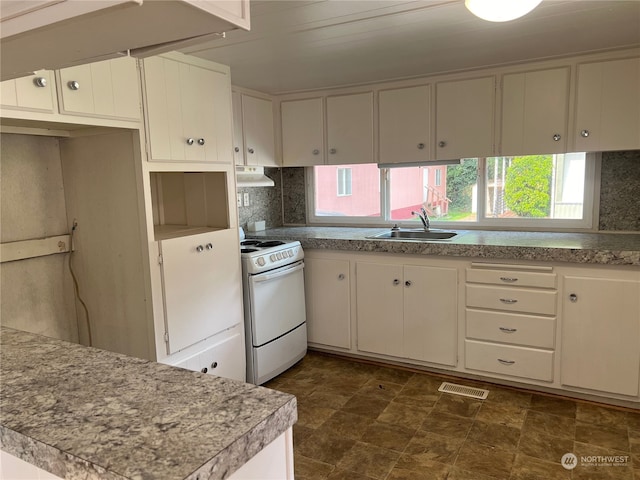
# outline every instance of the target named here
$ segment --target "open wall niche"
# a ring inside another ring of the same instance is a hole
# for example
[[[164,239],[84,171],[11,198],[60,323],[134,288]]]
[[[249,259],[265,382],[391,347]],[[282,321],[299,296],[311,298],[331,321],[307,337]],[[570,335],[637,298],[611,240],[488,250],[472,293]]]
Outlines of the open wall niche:
[[[151,189],[155,240],[160,240],[230,228],[230,220],[228,200],[228,172],[151,172]]]

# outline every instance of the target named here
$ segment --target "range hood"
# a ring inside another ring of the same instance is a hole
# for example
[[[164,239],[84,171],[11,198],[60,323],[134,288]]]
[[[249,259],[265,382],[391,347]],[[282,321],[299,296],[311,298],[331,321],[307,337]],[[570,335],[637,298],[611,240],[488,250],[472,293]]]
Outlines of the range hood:
[[[260,166],[236,166],[236,183],[237,187],[273,187],[276,183],[264,174],[264,167]]]

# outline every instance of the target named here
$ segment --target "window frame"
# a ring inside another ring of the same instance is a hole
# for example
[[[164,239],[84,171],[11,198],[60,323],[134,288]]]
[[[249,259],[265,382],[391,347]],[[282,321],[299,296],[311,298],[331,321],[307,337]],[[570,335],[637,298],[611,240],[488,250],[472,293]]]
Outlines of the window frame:
[[[485,217],[486,209],[485,193],[486,189],[486,160],[484,156],[478,163],[478,183],[477,220],[473,222],[462,222],[458,221],[440,222],[435,218],[431,218],[431,227],[458,230],[501,230],[524,231],[596,231],[598,226],[601,161],[601,152],[585,152],[585,173],[583,215],[583,219],[563,219],[513,218],[499,219]],[[390,220],[390,201],[389,196],[390,168],[380,169],[379,186],[381,215],[377,217],[337,216],[315,216],[315,188],[314,167],[305,167],[306,182],[307,218],[310,225],[320,225],[387,227],[396,225],[407,228],[415,228],[417,223],[410,221]],[[438,166],[438,161],[425,163],[425,166]]]
[[[337,191],[336,193],[338,197],[352,196],[352,168],[348,167],[337,167],[336,173],[337,177]],[[343,193],[340,193],[341,187],[343,187]],[[347,176],[349,181],[347,185],[347,181],[346,183]],[[341,179],[341,172],[345,173],[343,174]]]

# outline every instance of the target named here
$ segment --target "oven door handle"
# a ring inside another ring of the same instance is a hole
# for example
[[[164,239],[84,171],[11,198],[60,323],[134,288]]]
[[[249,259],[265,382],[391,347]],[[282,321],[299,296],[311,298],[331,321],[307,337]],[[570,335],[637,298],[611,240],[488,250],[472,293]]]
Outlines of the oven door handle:
[[[284,267],[284,269],[278,269],[278,271],[271,273],[267,273],[255,275],[252,276],[252,279],[255,283],[269,281],[273,279],[288,275],[304,268],[304,264],[302,261],[289,267]]]

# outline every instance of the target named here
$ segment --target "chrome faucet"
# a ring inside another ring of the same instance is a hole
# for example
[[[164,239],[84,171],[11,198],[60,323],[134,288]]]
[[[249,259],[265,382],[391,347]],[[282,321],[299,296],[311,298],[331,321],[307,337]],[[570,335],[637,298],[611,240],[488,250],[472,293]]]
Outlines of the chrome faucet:
[[[418,216],[422,223],[425,231],[428,231],[430,227],[430,220],[424,207],[422,207],[420,212],[412,211],[411,214],[414,215]]]

